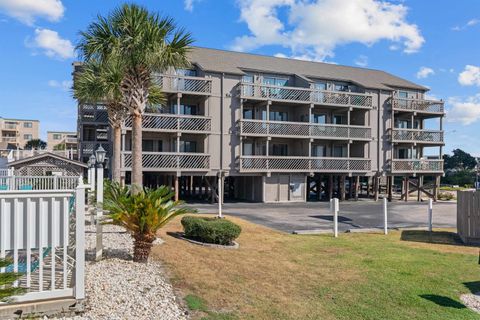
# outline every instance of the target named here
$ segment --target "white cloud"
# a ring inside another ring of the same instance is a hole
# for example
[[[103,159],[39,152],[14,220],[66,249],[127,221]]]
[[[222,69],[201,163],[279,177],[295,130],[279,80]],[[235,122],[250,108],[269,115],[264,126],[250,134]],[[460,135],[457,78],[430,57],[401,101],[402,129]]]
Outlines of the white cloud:
[[[34,23],[36,18],[41,17],[51,21],[57,21],[62,18],[65,10],[64,6],[60,0],[0,0],[0,11],[4,12],[8,15],[19,20],[24,23],[30,25]]]
[[[74,57],[74,47],[70,41],[66,39],[61,38],[57,32],[52,30],[47,29],[43,29],[37,28],[35,31],[35,36],[33,40],[27,43],[28,46],[34,48],[41,50],[43,53],[49,57],[56,58],[65,59]]]
[[[458,81],[461,85],[465,86],[474,85],[480,86],[480,67],[472,65],[466,65],[464,71],[461,72],[458,77]]]
[[[293,56],[306,56],[310,59],[319,60],[334,56],[334,49],[339,45],[356,42],[367,45],[371,45],[381,40],[390,40],[396,49],[403,45],[403,52],[410,53],[418,51],[425,41],[417,26],[406,21],[408,8],[401,4],[396,4],[375,0],[358,0],[354,1],[324,0],[311,1],[297,0],[237,0],[240,10],[240,20],[246,23],[251,34],[237,37],[231,47],[235,50],[248,51],[266,45],[279,45],[290,49]],[[286,22],[280,18],[287,15]]]
[[[368,65],[368,57],[364,55],[360,55],[354,62],[357,66],[363,67],[367,67]]]
[[[194,4],[197,2],[202,1],[200,0],[184,0],[184,9],[190,12],[192,12],[194,8]]]
[[[451,98],[447,101],[452,107],[447,113],[447,120],[450,122],[459,122],[464,125],[469,125],[480,120],[480,94],[469,97],[465,99],[455,98]]]
[[[48,83],[49,86],[53,88],[59,88],[65,91],[69,91],[71,88],[73,84],[74,83],[70,80],[56,81],[58,80],[49,80]]]
[[[419,79],[423,79],[435,74],[435,71],[431,68],[422,66],[416,74],[416,77]]]
[[[457,26],[459,25],[452,27],[453,32],[454,31],[461,31],[466,29],[470,27],[472,27],[480,23],[480,19],[472,19],[467,22],[467,23],[462,26]]]

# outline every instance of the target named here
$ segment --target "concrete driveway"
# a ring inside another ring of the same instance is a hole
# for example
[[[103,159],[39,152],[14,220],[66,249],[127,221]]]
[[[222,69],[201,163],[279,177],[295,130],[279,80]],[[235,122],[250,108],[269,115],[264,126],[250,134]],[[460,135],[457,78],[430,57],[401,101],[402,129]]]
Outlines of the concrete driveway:
[[[225,214],[234,216],[281,231],[288,232],[312,230],[331,230],[333,226],[333,221],[328,202],[308,202],[306,203],[290,203],[274,204],[252,203],[225,203],[223,209]],[[340,202],[339,221],[339,231],[346,231],[350,229],[369,228],[383,228],[383,220],[382,201],[361,200],[355,201]],[[388,204],[389,228],[405,228],[426,227],[428,222],[427,202],[392,202]],[[434,228],[456,227],[456,203],[450,202],[438,202],[433,204],[433,222]],[[190,206],[197,208],[200,213],[217,213],[218,204],[190,204]]]

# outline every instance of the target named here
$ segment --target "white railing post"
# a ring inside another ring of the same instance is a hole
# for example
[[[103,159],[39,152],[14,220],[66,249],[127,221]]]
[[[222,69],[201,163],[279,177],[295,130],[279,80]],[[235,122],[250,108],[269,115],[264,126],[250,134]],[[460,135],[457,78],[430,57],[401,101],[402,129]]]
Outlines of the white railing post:
[[[330,200],[331,207],[331,211],[333,216],[333,225],[334,237],[337,238],[338,236],[338,220],[339,204],[339,200],[338,198],[334,198]]]
[[[428,204],[428,231],[431,232],[432,232],[433,228],[433,200],[430,198],[429,197]]]
[[[384,234],[387,235],[388,233],[388,201],[386,197],[384,197],[383,200],[383,204],[384,222]]]
[[[222,176],[222,172],[219,172],[218,179],[218,218],[223,218],[222,209],[223,195],[222,180],[223,182]]]
[[[98,164],[97,180],[96,199],[96,207],[97,205],[96,212],[96,261],[101,261],[103,254],[103,227],[101,223],[103,215],[103,164]]]
[[[85,187],[83,184],[81,177],[80,176],[79,183],[76,189],[76,197],[75,195],[76,202],[75,215],[76,213],[75,236],[75,298],[78,300],[85,298],[85,280],[84,276],[85,270]]]

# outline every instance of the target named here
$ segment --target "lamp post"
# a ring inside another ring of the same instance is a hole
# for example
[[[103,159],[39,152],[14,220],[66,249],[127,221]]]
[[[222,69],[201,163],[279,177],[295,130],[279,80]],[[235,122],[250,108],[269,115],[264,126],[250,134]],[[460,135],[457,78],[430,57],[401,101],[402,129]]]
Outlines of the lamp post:
[[[103,252],[103,248],[102,237],[103,230],[101,222],[103,214],[103,187],[104,169],[103,164],[105,160],[106,152],[102,146],[100,145],[95,152],[95,157],[97,165],[97,177],[96,202],[97,206],[96,215],[96,262],[102,259]]]
[[[91,173],[91,190],[94,191],[95,191],[95,169],[96,159],[94,155],[92,154],[89,159],[90,165],[91,165],[90,169]]]

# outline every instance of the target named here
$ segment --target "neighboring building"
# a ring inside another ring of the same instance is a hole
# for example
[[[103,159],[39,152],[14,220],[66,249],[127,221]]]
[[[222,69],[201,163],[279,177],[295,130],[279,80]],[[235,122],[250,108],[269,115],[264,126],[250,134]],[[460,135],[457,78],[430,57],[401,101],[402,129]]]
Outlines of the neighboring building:
[[[15,176],[50,176],[54,175],[59,176],[84,176],[87,168],[87,165],[81,162],[70,159],[53,153],[46,152],[7,163],[8,168],[15,169]]]
[[[347,189],[355,193],[360,183],[378,186],[380,177],[385,177],[391,191],[394,176],[402,177],[408,189],[410,177],[415,177],[415,183],[421,186],[424,176],[433,177],[436,184],[443,173],[442,148],[444,144],[443,120],[444,114],[444,102],[425,99],[426,88],[383,71],[194,47],[189,55],[193,67],[188,70],[176,70],[157,77],[158,83],[166,94],[168,103],[143,116],[143,161],[145,185],[168,184],[177,185],[182,197],[193,196],[215,199],[217,175],[225,176],[225,196],[234,199],[265,202],[304,201],[316,192],[318,198],[323,190],[330,198],[334,193],[343,198]],[[110,134],[106,112],[103,106],[79,105],[78,126],[81,158],[84,162],[99,144],[110,151]],[[131,164],[131,122],[128,118],[122,132],[122,171],[127,182],[130,178]]]
[[[76,132],[54,131],[47,131],[47,150],[51,151],[56,150],[77,150],[78,146],[78,140]]]
[[[25,144],[29,141],[35,139],[39,139],[39,121],[37,120],[14,119],[2,118],[0,117],[0,149],[17,148],[24,148]]]

